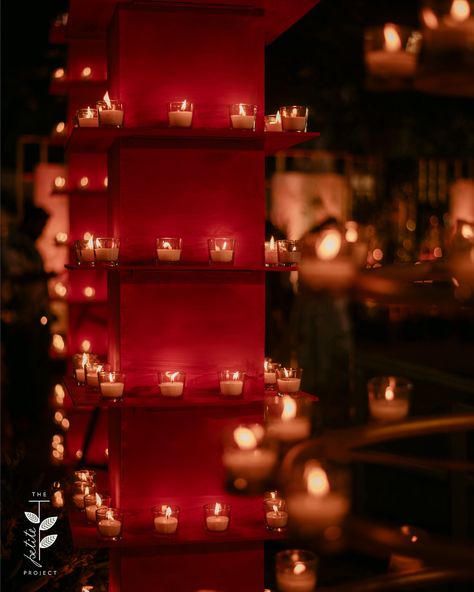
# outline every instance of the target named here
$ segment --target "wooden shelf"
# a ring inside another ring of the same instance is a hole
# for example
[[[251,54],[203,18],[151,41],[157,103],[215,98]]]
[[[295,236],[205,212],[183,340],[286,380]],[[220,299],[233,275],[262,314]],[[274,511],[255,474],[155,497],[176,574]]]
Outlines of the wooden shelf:
[[[304,133],[292,132],[257,132],[215,128],[193,128],[185,129],[161,127],[102,128],[74,128],[67,142],[67,151],[72,152],[106,152],[116,140],[126,138],[147,142],[183,142],[188,147],[194,144],[201,149],[205,143],[216,147],[235,149],[263,149],[268,156],[290,148],[295,145],[313,140],[320,136],[319,132],[308,132]]]
[[[126,263],[113,266],[100,265],[96,266],[78,265],[66,264],[65,268],[71,271],[89,271],[93,270],[108,271],[128,271],[165,272],[204,271],[227,272],[231,271],[244,272],[286,272],[297,271],[299,267],[293,266],[289,267],[281,266],[277,266],[267,267],[263,265],[252,267],[240,267],[232,265],[214,265],[207,263],[192,263],[172,264],[153,262],[144,262],[142,263]]]
[[[123,535],[121,541],[103,541],[99,539],[95,525],[86,525],[84,512],[70,511],[70,522],[74,546],[80,548],[109,547],[114,548],[136,548],[145,547],[160,550],[165,550],[179,546],[187,546],[217,545],[221,548],[237,546],[253,541],[280,540],[284,538],[284,533],[274,533],[265,529],[262,507],[262,496],[241,497],[218,493],[214,496],[202,496],[170,499],[165,502],[180,506],[180,515],[178,532],[173,535],[160,535],[154,533],[151,508],[125,511]],[[202,505],[216,501],[230,503],[232,507],[230,526],[228,531],[223,533],[213,533],[205,530]]]

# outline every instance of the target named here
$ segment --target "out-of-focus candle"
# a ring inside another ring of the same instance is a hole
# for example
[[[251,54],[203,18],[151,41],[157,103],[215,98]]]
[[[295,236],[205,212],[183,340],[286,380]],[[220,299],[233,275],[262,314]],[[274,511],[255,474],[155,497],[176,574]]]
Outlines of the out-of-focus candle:
[[[406,32],[406,28],[400,27],[391,23],[386,23],[383,29],[383,44],[377,46],[376,43],[380,34],[375,27],[367,32],[366,38],[365,62],[368,71],[371,75],[382,78],[406,78],[413,77],[416,69],[417,61],[417,55],[420,47],[421,37],[419,33],[415,32]],[[402,36],[407,39],[405,47],[403,47],[402,40]]]
[[[312,553],[308,551],[298,550],[288,550],[277,553],[276,558],[276,581],[279,592],[313,592],[316,585],[316,571],[317,563],[316,556]]]
[[[311,425],[310,418],[305,415],[298,415],[298,401],[293,398],[289,395],[284,395],[281,397],[277,397],[275,401],[282,402],[280,418],[270,415],[267,422],[267,431],[268,437],[284,442],[294,442],[308,438],[311,432]],[[300,408],[303,409],[303,398],[300,401]],[[271,401],[276,398],[272,398]]]
[[[251,481],[265,479],[270,475],[276,463],[277,459],[276,453],[273,449],[262,447],[256,435],[256,429],[260,428],[263,435],[263,427],[256,423],[255,426],[240,425],[233,430],[233,437],[236,447],[224,449],[223,458],[223,464],[231,479],[243,479],[248,482]]]
[[[377,377],[370,380],[368,384],[369,396],[369,409],[371,417],[375,420],[383,423],[401,421],[408,415],[410,402],[409,398],[412,387],[411,383],[404,379],[397,377]]]

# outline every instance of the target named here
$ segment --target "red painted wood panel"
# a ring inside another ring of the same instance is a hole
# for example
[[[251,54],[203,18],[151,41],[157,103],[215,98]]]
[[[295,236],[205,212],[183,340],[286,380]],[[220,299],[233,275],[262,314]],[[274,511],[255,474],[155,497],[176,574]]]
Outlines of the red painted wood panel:
[[[105,39],[71,39],[68,43],[68,54],[66,74],[68,80],[85,80],[81,76],[84,67],[91,67],[91,73],[88,81],[97,80],[101,81],[106,80],[107,76],[106,45]]]

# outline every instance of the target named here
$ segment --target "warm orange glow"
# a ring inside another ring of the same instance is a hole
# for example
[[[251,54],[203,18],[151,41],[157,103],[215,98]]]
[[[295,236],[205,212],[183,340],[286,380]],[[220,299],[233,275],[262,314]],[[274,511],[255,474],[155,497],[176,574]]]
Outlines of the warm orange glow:
[[[61,134],[65,132],[65,127],[66,129],[65,122],[60,121],[62,122],[58,122],[55,127],[55,131],[57,134]]]
[[[86,231],[83,236],[83,240],[84,240],[88,241],[87,248],[93,248],[93,234],[87,231]]]
[[[92,73],[92,68],[88,66],[87,66],[83,68],[81,72],[81,78],[87,78],[91,77]]]
[[[328,479],[326,473],[322,467],[315,465],[310,468],[307,474],[307,490],[310,495],[319,496],[323,496],[328,494],[330,490]]]
[[[80,187],[82,188],[86,188],[89,184],[89,180],[87,176],[82,176],[79,182]]]
[[[372,255],[373,259],[376,261],[381,261],[383,258],[384,254],[382,250],[378,248],[377,248],[373,250]]]
[[[104,176],[103,184],[106,189],[108,186],[108,176],[106,176],[105,178]]]
[[[91,343],[88,339],[84,339],[81,344],[81,349],[82,351],[87,353],[88,352],[91,350]]]
[[[221,504],[217,502],[216,502],[214,510],[214,514],[217,516],[221,512],[222,508]]]
[[[342,239],[341,235],[339,231],[334,229],[335,230],[329,230],[324,233],[321,239],[317,244],[316,249],[316,253],[319,259],[326,260],[330,260],[335,258],[338,254],[341,248]]]
[[[466,223],[462,225],[461,229],[461,233],[463,237],[464,238],[470,240],[474,238],[474,226]]]
[[[48,321],[48,318],[46,316],[42,316],[40,319],[40,324],[44,326],[47,325]]]
[[[66,183],[66,178],[63,176],[57,176],[54,180],[53,184],[56,189],[61,189],[65,187]]]
[[[396,52],[401,50],[401,40],[398,32],[396,28],[393,24],[385,24],[384,29],[385,49],[389,52]]]
[[[83,451],[80,449],[78,449],[75,454],[75,456],[77,459],[81,459],[83,455]]]
[[[283,395],[283,409],[281,417],[282,421],[287,421],[295,418],[297,411],[297,405],[295,400],[291,397],[287,395]]]
[[[63,352],[65,349],[65,343],[63,337],[59,334],[54,334],[52,337],[52,348],[58,352]]]
[[[69,429],[70,425],[70,423],[68,419],[66,418],[64,418],[61,423],[61,426],[65,432],[66,431]]]
[[[114,378],[113,373],[110,372],[108,377],[109,381],[110,382],[114,382]]]
[[[306,571],[306,567],[304,563],[300,562],[297,562],[294,567],[293,569],[293,573],[296,575],[298,575],[303,573]]]
[[[55,239],[56,243],[63,244],[67,243],[68,238],[68,234],[65,232],[58,232],[55,237]]]
[[[57,423],[61,423],[64,417],[64,414],[60,411],[56,411],[54,415],[54,421]]]
[[[470,8],[468,0],[454,0],[451,6],[450,15],[453,20],[459,23],[467,20],[470,16]]]
[[[161,244],[161,248],[166,249],[172,249],[172,245],[167,241],[163,241],[162,246]]]
[[[102,506],[102,499],[98,493],[96,493],[96,505],[98,508]]]
[[[180,373],[178,372],[180,371],[177,371],[172,373],[170,372],[166,372],[166,376],[170,379],[170,382],[175,382]]]
[[[84,288],[83,292],[85,297],[88,298],[92,298],[95,296],[95,292],[96,293],[94,288],[90,286],[88,286]]]
[[[242,426],[238,426],[234,431],[234,439],[238,447],[242,450],[254,450],[257,446],[257,439],[254,433],[251,429]]]
[[[111,102],[108,91],[107,91],[104,96],[103,99],[109,109],[112,107]]]
[[[53,78],[57,79],[61,79],[64,78],[65,74],[65,70],[62,68],[57,68],[53,73]]]
[[[57,400],[62,399],[60,400],[64,399],[65,395],[64,387],[59,383],[55,385],[54,389],[54,393]]]
[[[434,13],[431,8],[425,7],[422,11],[422,19],[427,28],[432,29],[436,29],[438,26],[438,19]]]
[[[239,380],[239,372],[237,371],[235,372],[234,372],[232,376],[232,380]]]
[[[439,247],[435,247],[433,251],[433,254],[435,258],[441,258],[443,255],[442,249]]]
[[[358,230],[357,223],[353,221],[348,221],[346,224],[346,228],[345,237],[346,241],[350,243],[354,243],[357,242],[358,238]]]

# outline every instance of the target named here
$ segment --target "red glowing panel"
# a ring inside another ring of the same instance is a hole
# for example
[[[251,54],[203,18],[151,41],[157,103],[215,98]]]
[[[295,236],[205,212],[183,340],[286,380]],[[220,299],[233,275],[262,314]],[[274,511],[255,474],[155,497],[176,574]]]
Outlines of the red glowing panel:
[[[106,52],[106,44],[104,39],[79,39],[81,40],[70,39],[68,42],[68,54],[67,75],[69,79],[76,80],[105,80],[107,77]],[[84,72],[86,68],[90,69],[90,74],[88,69]],[[89,72],[88,76],[84,77]]]

